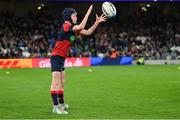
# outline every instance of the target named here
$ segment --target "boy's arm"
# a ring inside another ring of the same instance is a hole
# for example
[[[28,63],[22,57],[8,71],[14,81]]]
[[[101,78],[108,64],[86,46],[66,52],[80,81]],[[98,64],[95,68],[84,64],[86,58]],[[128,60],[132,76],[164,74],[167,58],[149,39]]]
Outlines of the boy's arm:
[[[108,19],[106,17],[103,13],[99,18],[96,13],[96,20],[94,24],[87,30],[84,29],[79,32],[81,35],[91,35],[97,27],[99,24],[99,23],[104,22]]]
[[[74,25],[72,29],[74,30],[72,31],[78,31],[84,29],[86,25],[86,23],[91,12],[93,8],[93,5],[91,5],[88,10],[85,16],[82,21],[79,25]]]

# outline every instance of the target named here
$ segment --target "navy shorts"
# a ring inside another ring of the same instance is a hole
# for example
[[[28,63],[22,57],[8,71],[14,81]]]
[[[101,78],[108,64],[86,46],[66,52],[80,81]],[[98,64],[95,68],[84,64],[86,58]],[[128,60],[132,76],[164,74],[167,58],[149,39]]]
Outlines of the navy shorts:
[[[58,55],[54,56],[51,56],[50,61],[51,65],[51,69],[52,73],[54,71],[59,71],[60,72],[65,70],[64,65],[65,61],[65,57],[62,57]]]

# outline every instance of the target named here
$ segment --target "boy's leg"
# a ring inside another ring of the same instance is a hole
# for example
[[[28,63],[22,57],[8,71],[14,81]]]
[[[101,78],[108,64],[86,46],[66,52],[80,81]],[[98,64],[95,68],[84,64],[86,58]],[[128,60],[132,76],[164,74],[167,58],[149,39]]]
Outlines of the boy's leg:
[[[60,107],[62,107],[66,110],[70,107],[68,105],[64,103],[64,90],[65,76],[65,71],[62,71],[61,74],[61,79],[62,89],[60,88],[59,90],[61,91],[60,94],[58,94],[59,99]]]
[[[55,71],[53,72],[52,73],[52,79],[51,90],[51,94],[54,106],[53,108],[53,112],[59,114],[69,114],[67,112],[63,110],[59,110],[58,105],[59,101],[58,100],[58,96],[61,92],[60,89],[62,89],[62,82],[60,80],[61,76],[61,72]]]
[[[61,85],[62,87],[60,80],[59,82],[60,76],[61,73],[57,71],[58,72],[55,71],[53,72],[52,73],[52,77],[51,90],[51,94],[54,106],[57,106],[58,104],[58,92]]]

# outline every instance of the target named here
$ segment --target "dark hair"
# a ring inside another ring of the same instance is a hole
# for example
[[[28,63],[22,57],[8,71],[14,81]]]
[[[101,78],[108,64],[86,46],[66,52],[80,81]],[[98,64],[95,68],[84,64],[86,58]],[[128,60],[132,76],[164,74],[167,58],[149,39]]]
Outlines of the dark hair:
[[[71,15],[74,13],[77,13],[75,9],[71,8],[65,8],[62,12],[62,14],[61,14],[64,21],[70,21],[72,23]]]

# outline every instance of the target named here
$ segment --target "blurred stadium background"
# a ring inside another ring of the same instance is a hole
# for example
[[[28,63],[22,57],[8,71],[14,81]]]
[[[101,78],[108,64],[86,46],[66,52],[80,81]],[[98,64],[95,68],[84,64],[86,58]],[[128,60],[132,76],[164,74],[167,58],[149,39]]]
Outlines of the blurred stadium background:
[[[135,59],[143,56],[146,60],[153,59],[179,59],[180,55],[180,50],[179,46],[180,42],[180,5],[178,2],[144,2],[146,3],[138,2],[114,2],[117,9],[117,17],[108,21],[108,22],[101,25],[91,37],[78,37],[76,43],[72,46],[69,57],[108,57],[129,56],[133,56]],[[57,36],[58,30],[58,26],[63,20],[59,17],[62,10],[66,7],[72,7],[78,10],[80,21],[89,5],[92,3],[94,4],[94,10],[92,16],[89,20],[87,27],[93,23],[95,13],[101,14],[101,6],[102,2],[88,3],[90,2],[83,2],[76,4],[76,2],[42,2],[19,0],[11,0],[14,2],[6,1],[1,1],[0,8],[1,12],[0,15],[1,19],[0,44],[1,49],[0,54],[0,58],[30,58],[49,57]]]
[[[59,117],[62,118],[147,118],[180,118],[179,103],[179,90],[180,77],[179,73],[180,65],[180,2],[173,0],[166,1],[152,0],[138,2],[138,0],[129,2],[123,1],[112,1],[117,10],[117,16],[100,25],[94,33],[88,37],[78,36],[76,42],[72,46],[65,64],[68,67],[74,67],[89,66],[84,68],[67,68],[69,82],[68,80],[66,97],[71,107],[69,116]],[[67,7],[71,7],[77,9],[79,21],[80,21],[88,8],[89,4],[94,4],[94,9],[92,14],[88,21],[87,28],[92,25],[95,19],[95,13],[102,14],[101,7],[103,1],[88,1],[86,0],[79,2],[71,0],[53,0],[41,1],[35,0],[31,1],[25,0],[1,0],[0,3],[0,92],[0,119],[11,118],[21,119],[26,118],[60,118],[51,114],[51,106],[49,92],[49,86],[51,81],[50,74],[50,68],[49,58],[57,37],[59,26],[62,22],[60,14],[63,9]],[[40,91],[42,93],[41,97],[37,99],[32,96],[39,96]],[[74,96],[74,89],[80,95]],[[148,64],[163,64],[149,66]],[[93,100],[92,96],[96,97],[97,101]],[[118,66],[120,65],[134,65],[132,66]],[[103,65],[116,65],[114,66],[101,66]],[[42,85],[40,90],[38,84]],[[111,99],[106,97],[111,95]],[[97,65],[101,67],[92,67]],[[136,66],[136,64],[141,65],[143,66]],[[170,65],[162,65],[164,64],[172,64]],[[92,92],[91,88],[95,89]],[[116,111],[111,111],[112,108]],[[29,111],[26,113],[23,111]]]

